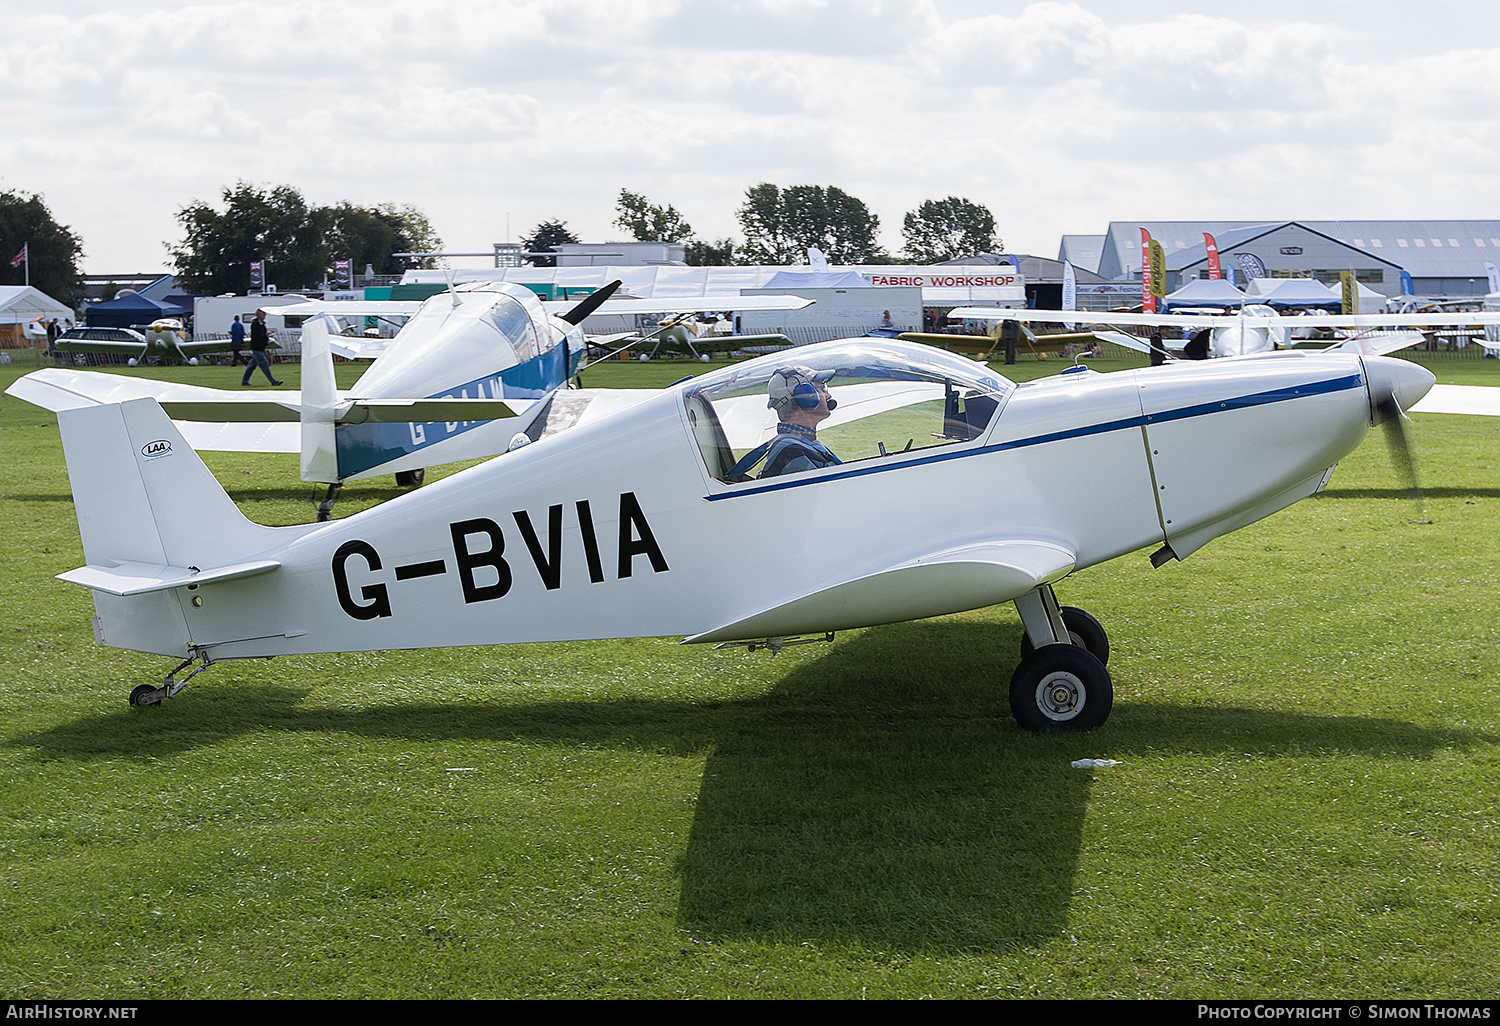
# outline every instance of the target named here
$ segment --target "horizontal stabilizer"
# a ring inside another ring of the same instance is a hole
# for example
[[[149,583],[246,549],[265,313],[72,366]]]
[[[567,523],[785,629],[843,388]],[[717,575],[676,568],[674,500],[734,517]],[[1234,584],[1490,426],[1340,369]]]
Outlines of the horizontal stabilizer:
[[[408,399],[352,400],[339,407],[336,420],[339,424],[469,422],[510,419],[533,407],[537,400],[530,398],[496,399],[477,398],[440,398]]]
[[[684,640],[691,643],[712,643],[827,632],[935,616],[988,606],[1011,600],[1042,584],[1059,580],[1073,569],[1077,556],[1066,547],[1046,540],[995,541],[960,547],[906,561],[894,567],[860,575]]]
[[[298,420],[301,398],[299,391],[289,390],[244,393],[193,385],[91,371],[77,371],[60,368],[48,368],[28,374],[14,382],[7,390],[8,394],[53,412],[119,403],[142,398],[155,398],[172,419],[214,422],[294,422]]]
[[[127,562],[112,566],[88,565],[56,576],[61,580],[122,597],[260,574],[277,568],[282,564],[275,560],[255,560],[203,570],[197,568],[133,562]]]

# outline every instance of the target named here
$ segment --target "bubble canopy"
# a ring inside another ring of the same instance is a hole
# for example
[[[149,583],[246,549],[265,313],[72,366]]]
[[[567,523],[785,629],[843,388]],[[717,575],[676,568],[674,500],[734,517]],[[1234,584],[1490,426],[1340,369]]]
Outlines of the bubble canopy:
[[[726,484],[822,470],[829,466],[896,457],[919,450],[970,442],[981,436],[1017,386],[978,363],[921,344],[866,338],[794,348],[697,379],[682,389],[688,422],[711,476]]]

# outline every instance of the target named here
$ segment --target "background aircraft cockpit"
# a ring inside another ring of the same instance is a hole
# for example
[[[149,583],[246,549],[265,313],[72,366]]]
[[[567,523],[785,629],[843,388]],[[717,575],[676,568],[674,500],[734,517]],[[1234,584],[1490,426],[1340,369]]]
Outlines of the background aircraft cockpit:
[[[838,346],[821,346],[812,351],[785,350],[775,359],[758,360],[696,380],[683,392],[688,422],[711,477],[730,485],[766,476],[765,454],[779,433],[782,417],[767,402],[772,379],[781,370],[796,367],[810,371],[832,399],[826,417],[816,425],[816,439],[844,464],[896,458],[909,453],[968,442],[982,435],[1016,386],[1008,380],[992,374],[981,364],[928,347],[863,338]]]

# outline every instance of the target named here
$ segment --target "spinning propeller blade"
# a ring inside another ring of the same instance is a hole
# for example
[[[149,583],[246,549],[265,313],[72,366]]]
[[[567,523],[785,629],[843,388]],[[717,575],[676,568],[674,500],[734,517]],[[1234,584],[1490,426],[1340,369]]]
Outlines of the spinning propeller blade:
[[[1403,410],[1403,397],[1409,406],[1422,396],[1431,384],[1430,380],[1419,386],[1416,382],[1416,375],[1403,369],[1395,375],[1383,373],[1373,360],[1368,360],[1369,382],[1372,423],[1383,427],[1393,466],[1408,495],[1416,505],[1416,523],[1431,523],[1425,515],[1422,491],[1419,484],[1410,431],[1410,419]],[[1431,375],[1412,364],[1405,364],[1430,379]],[[1399,363],[1404,361],[1382,361],[1382,364]]]

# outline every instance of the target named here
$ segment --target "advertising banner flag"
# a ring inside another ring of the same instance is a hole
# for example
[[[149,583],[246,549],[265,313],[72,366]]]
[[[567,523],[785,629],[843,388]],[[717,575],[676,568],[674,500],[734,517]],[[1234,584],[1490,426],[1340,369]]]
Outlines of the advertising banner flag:
[[[1142,226],[1141,231],[1141,296],[1142,312],[1155,312],[1156,307],[1151,286],[1151,265],[1152,255],[1151,246],[1152,240],[1149,231]]]
[[[259,292],[263,290],[264,284],[263,261],[250,261],[250,290]]]
[[[1216,241],[1210,233],[1204,232],[1204,236],[1207,258],[1208,275],[1210,280],[1219,280],[1222,276],[1218,250]]]
[[[1062,281],[1062,311],[1073,311],[1077,309],[1077,292],[1076,275],[1073,265],[1068,261],[1064,261]],[[1067,329],[1071,332],[1075,326],[1074,322],[1064,322]]]

